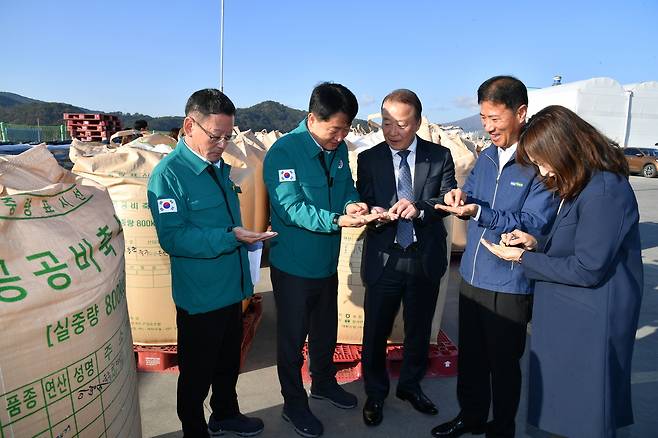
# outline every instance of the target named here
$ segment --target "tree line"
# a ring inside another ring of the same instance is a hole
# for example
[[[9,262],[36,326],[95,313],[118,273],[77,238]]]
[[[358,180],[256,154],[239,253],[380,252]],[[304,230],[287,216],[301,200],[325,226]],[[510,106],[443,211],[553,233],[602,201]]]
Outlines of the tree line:
[[[13,124],[30,125],[57,125],[64,124],[63,113],[103,113],[99,111],[90,110],[65,103],[57,103],[37,101],[26,98],[19,100],[15,98],[9,99],[4,96],[0,95],[0,121]],[[248,108],[238,108],[236,112],[236,125],[242,130],[260,131],[260,130],[288,132],[295,128],[306,115],[306,111],[294,109],[273,101],[265,101]],[[165,131],[182,126],[183,117],[177,116],[152,117],[144,114],[136,113],[110,112],[109,114],[118,116],[124,129],[131,128],[136,120],[141,119],[147,120],[150,130]],[[358,119],[354,122],[365,127],[367,122]]]

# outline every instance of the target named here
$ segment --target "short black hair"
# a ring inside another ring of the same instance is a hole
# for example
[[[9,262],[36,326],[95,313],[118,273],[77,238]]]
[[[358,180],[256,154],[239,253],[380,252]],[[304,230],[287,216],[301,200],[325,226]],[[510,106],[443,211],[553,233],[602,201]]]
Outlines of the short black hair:
[[[382,104],[382,109],[385,102],[389,101],[403,103],[409,105],[413,107],[415,111],[415,117],[416,121],[420,121],[422,112],[422,105],[420,100],[416,94],[412,91],[408,89],[396,89],[390,93],[383,99]]]
[[[148,123],[147,121],[143,119],[139,119],[134,122],[133,128],[136,130],[140,130],[145,129],[148,127]]]
[[[499,104],[503,104],[512,111],[516,111],[520,106],[528,104],[528,96],[526,86],[517,78],[510,76],[495,76],[482,83],[478,89],[477,95],[478,97],[478,104],[487,101]]]
[[[341,112],[347,115],[350,122],[355,118],[358,111],[358,103],[354,94],[347,88],[340,84],[327,82],[323,82],[314,88],[311,95],[309,105],[309,111],[319,118],[322,121],[326,121],[334,115]]]
[[[223,93],[220,90],[212,88],[206,88],[193,93],[188,100],[185,109],[185,115],[188,116],[194,112],[207,116],[211,114],[222,114],[230,116],[235,115],[236,109],[232,101]]]

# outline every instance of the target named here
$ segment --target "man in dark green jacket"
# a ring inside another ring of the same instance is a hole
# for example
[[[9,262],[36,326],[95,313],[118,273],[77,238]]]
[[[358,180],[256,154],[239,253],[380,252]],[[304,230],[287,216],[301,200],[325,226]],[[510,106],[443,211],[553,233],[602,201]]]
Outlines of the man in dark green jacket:
[[[271,276],[277,309],[277,369],[284,399],[283,418],[291,423],[299,434],[306,437],[318,437],[324,432],[322,424],[309,409],[308,398],[302,383],[301,368],[303,364],[302,348],[307,336],[312,380],[311,397],[327,400],[338,407],[346,409],[357,407],[357,398],[337,385],[333,360],[337,331],[337,266],[340,242],[340,227],[356,227],[364,225],[368,219],[368,207],[361,203],[353,182],[348,162],[348,152],[344,139],[358,110],[356,98],[347,88],[339,84],[322,83],[313,90],[310,101],[309,114],[293,131],[278,140],[269,150],[264,163],[264,179],[270,196],[272,229],[279,234],[272,242],[270,254]]]
[[[252,436],[261,432],[264,426],[260,419],[246,417],[240,413],[235,388],[239,371],[242,334],[241,301],[253,293],[245,244],[267,239],[275,233],[257,233],[242,228],[238,197],[239,189],[229,178],[230,168],[220,157],[232,136],[235,107],[228,97],[215,88],[194,92],[187,102],[183,127],[185,134],[175,149],[155,167],[148,184],[148,203],[154,219],[160,245],[170,255],[173,299],[176,305],[177,317],[179,374],[177,397],[177,409],[185,437],[219,436],[231,431],[244,436]],[[212,385],[210,405],[213,411],[209,423],[205,420],[203,403]]]

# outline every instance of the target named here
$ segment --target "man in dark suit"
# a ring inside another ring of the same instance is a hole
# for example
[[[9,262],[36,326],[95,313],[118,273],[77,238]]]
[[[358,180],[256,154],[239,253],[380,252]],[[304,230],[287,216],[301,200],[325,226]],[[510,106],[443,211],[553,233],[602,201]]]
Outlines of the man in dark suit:
[[[409,401],[416,410],[429,415],[436,415],[438,411],[433,403],[421,390],[420,383],[426,371],[431,327],[437,300],[440,280],[446,269],[447,233],[442,220],[445,214],[433,208],[437,201],[456,186],[453,161],[449,150],[439,145],[425,141],[415,135],[421,123],[421,102],[411,90],[401,89],[388,94],[382,104],[383,130],[385,141],[362,153],[358,156],[357,185],[361,200],[371,206],[372,213],[381,213],[382,217],[377,225],[367,228],[362,263],[362,276],[366,287],[362,361],[367,399],[363,412],[364,423],[372,427],[383,420],[383,403],[389,391],[389,380],[386,367],[386,345],[397,313],[402,301],[405,330],[403,363],[396,393],[398,398]]]

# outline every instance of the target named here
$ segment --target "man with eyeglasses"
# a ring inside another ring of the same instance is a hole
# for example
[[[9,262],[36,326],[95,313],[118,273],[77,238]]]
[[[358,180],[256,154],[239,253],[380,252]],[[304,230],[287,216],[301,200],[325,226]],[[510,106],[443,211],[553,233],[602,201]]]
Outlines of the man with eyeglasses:
[[[192,94],[186,105],[183,126],[185,136],[180,139],[176,148],[155,167],[148,184],[148,203],[153,216],[160,245],[170,255],[173,299],[176,305],[177,321],[179,374],[177,395],[177,409],[185,438],[217,436],[230,432],[243,436],[255,436],[265,428],[261,419],[247,417],[240,413],[235,388],[239,371],[242,334],[242,320],[241,301],[253,294],[246,244],[268,239],[277,234],[253,232],[242,227],[238,198],[239,188],[230,180],[230,167],[221,158],[227,144],[232,138],[235,106],[227,96],[215,89],[203,89]],[[203,402],[212,386],[210,421],[206,423]]]
[[[284,403],[282,417],[291,424],[296,432],[305,437],[319,437],[323,432],[323,424],[310,410],[307,394],[303,386],[301,371],[303,363],[302,349],[307,336],[312,382],[310,397],[327,401],[339,408],[348,409],[357,407],[357,398],[338,385],[333,358],[337,337],[337,267],[339,252],[341,227],[356,227],[364,225],[369,219],[367,206],[360,202],[352,178],[348,160],[348,152],[344,139],[358,110],[357,100],[352,92],[341,84],[323,83],[313,89],[309,105],[309,114],[294,130],[278,140],[267,153],[264,163],[264,178],[270,199],[272,229],[280,234],[271,243],[270,257],[272,285],[277,309],[277,367]]]

